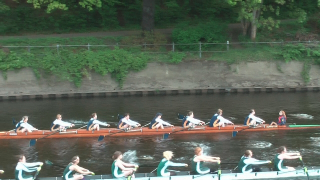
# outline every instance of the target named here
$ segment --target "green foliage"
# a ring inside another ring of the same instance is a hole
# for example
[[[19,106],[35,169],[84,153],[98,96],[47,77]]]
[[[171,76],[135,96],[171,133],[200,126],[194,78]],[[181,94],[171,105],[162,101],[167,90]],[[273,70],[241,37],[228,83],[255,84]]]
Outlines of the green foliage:
[[[172,37],[173,41],[177,44],[189,44],[201,42],[206,43],[217,43],[226,42],[227,36],[226,31],[227,33],[227,24],[215,21],[209,21],[211,22],[204,23],[200,23],[196,26],[192,26],[188,23],[182,23],[177,26],[178,27],[173,30]],[[177,45],[177,48],[181,50],[198,50],[199,48],[199,44],[194,44],[196,45]],[[206,49],[209,45],[203,45],[202,48]]]
[[[66,80],[74,83],[77,87],[81,86],[83,77],[86,77],[92,71],[105,76],[107,73],[111,73],[114,78],[119,82],[119,86],[122,87],[124,81],[130,70],[138,71],[146,67],[149,58],[142,53],[133,54],[123,49],[116,47],[112,50],[105,50],[90,51],[82,49],[69,49],[71,50],[63,49],[45,49],[39,55],[38,53],[20,52],[10,51],[7,53],[0,51],[0,69],[3,73],[5,79],[6,77],[6,71],[28,67],[32,68],[36,76],[40,78],[42,74],[41,72],[54,75],[63,80]]]
[[[168,59],[170,59],[169,62],[172,63],[176,64],[180,63],[183,59],[184,57],[185,59],[186,55],[185,53],[173,52],[169,52],[169,54],[168,54],[170,58]]]
[[[305,83],[309,83],[310,81],[310,73],[311,65],[311,61],[307,60],[309,61],[305,61],[303,67],[303,71],[302,69],[301,75]]]

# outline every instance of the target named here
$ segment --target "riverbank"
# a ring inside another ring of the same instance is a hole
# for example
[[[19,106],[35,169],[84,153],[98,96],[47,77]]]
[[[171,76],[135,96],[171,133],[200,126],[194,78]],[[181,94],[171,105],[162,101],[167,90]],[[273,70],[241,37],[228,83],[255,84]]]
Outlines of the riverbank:
[[[320,69],[316,66],[312,66],[310,72],[310,82],[306,84],[302,79],[301,74],[303,67],[303,63],[299,62],[282,63],[282,64],[271,62],[251,62],[229,65],[225,63],[210,61],[185,61],[178,64],[153,63],[149,63],[145,69],[138,72],[130,72],[127,77],[121,89],[116,81],[109,75],[104,76],[94,73],[90,73],[84,78],[81,87],[77,88],[73,82],[63,81],[54,76],[43,76],[47,78],[37,79],[33,71],[27,67],[18,71],[8,71],[7,76],[7,80],[0,78],[0,93],[1,99],[21,99],[44,98],[82,97],[105,96],[153,95],[178,94],[199,94],[227,92],[267,92],[278,91],[282,92],[287,91],[319,91],[320,83]]]

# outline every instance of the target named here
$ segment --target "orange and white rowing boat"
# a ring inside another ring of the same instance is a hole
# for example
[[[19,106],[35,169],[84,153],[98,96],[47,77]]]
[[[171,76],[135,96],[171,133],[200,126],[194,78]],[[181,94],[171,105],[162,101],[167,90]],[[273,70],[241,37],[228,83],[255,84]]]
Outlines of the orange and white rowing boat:
[[[171,127],[167,127],[163,129],[149,129],[148,127],[136,128],[126,131],[114,128],[103,128],[98,131],[88,131],[85,129],[68,129],[64,132],[53,132],[49,130],[39,130],[31,132],[17,133],[13,131],[4,131],[0,132],[0,139],[35,139],[42,138],[46,136],[45,138],[72,138],[91,137],[108,136],[112,137],[139,136],[158,136],[166,134],[174,134],[178,135],[185,134],[200,134],[221,133],[247,131],[253,132],[254,131],[273,131],[292,130],[315,129],[319,129],[320,125],[288,125],[275,127],[266,125],[261,125],[254,127],[250,127],[242,125],[229,125],[225,127],[217,127],[197,126],[194,128]]]

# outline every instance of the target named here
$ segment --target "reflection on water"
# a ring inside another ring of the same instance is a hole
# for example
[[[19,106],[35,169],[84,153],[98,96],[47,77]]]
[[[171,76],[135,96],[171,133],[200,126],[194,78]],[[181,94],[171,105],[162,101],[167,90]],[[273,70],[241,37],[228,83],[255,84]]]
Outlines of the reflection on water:
[[[120,151],[124,153],[124,159],[128,162],[155,165],[162,159],[162,153],[168,150],[173,151],[175,155],[172,161],[190,164],[190,160],[193,156],[194,147],[201,146],[204,150],[205,155],[220,156],[223,162],[237,163],[245,150],[251,149],[256,159],[272,160],[278,147],[284,145],[292,152],[301,152],[305,163],[309,166],[318,165],[318,161],[314,157],[320,153],[319,148],[320,131],[316,129],[309,130],[254,132],[242,131],[232,138],[230,133],[195,135],[176,135],[172,134],[165,141],[161,136],[151,137],[107,137],[99,143],[96,138],[48,139],[40,139],[34,147],[29,147],[29,140],[0,140],[1,144],[0,169],[4,169],[6,173],[0,176],[4,178],[13,178],[14,169],[17,162],[17,155],[25,154],[28,162],[49,160],[57,165],[66,166],[74,155],[80,155],[80,165],[93,171],[97,174],[107,174],[111,172],[112,156],[115,151]],[[44,100],[18,101],[6,101],[0,102],[0,107],[4,113],[0,114],[0,131],[13,129],[12,118],[19,119],[24,115],[29,115],[29,123],[41,129],[48,129],[58,113],[62,114],[64,120],[69,120],[81,127],[88,121],[91,113],[97,112],[99,120],[117,124],[117,113],[131,112],[131,118],[139,122],[143,125],[149,123],[157,112],[162,112],[164,119],[177,126],[182,122],[176,118],[178,112],[187,112],[187,110],[193,110],[196,118],[208,121],[219,107],[224,110],[223,116],[241,125],[252,107],[256,110],[256,115],[269,122],[277,120],[279,110],[284,109],[288,116],[288,122],[299,124],[320,124],[319,115],[320,102],[318,93],[255,93],[253,94],[224,94],[184,96],[185,95],[172,96],[97,98]],[[62,167],[44,165],[39,176],[61,176],[63,171]],[[298,159],[285,162],[292,166],[302,166]],[[236,165],[230,164],[223,164],[222,169],[233,169]],[[139,168],[139,172],[151,172],[155,167],[147,168]],[[213,168],[217,168],[217,164],[207,164]],[[189,170],[188,168],[182,167],[178,170]]]

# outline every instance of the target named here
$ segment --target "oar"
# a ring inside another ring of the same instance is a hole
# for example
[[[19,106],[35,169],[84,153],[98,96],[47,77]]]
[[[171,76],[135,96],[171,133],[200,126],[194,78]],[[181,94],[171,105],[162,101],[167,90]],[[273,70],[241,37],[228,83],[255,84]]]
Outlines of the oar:
[[[55,134],[61,131],[58,130],[54,132],[43,137],[36,139],[31,139],[29,143],[30,146],[34,146],[38,140],[43,139],[50,136]],[[83,126],[77,129],[80,129],[85,127],[88,125],[84,125],[86,126]]]
[[[299,158],[302,164],[304,171],[307,175],[308,180],[309,180],[309,174],[307,168],[304,164],[303,159],[302,161],[302,156],[299,157],[301,158]]]
[[[66,167],[58,164],[55,164],[48,160],[45,160],[45,164],[49,165],[50,166],[55,166],[64,168]]]
[[[105,137],[120,133],[125,131],[127,129],[120,129],[119,131],[111,134],[105,135],[101,135],[98,137],[98,141],[102,141]],[[141,128],[146,126],[150,124],[151,123],[149,123],[145,125],[141,127]]]
[[[218,165],[218,180],[222,179],[221,178],[221,162],[219,160]]]
[[[237,134],[238,133],[245,130],[256,127],[257,126],[251,126],[251,125],[247,128],[245,128],[239,131],[233,131],[232,133],[232,137],[235,137]]]
[[[179,132],[184,131],[189,129],[189,127],[187,128],[183,128],[182,130],[171,132],[173,133],[166,133],[163,135],[163,139],[168,139],[169,135],[172,134]],[[209,121],[208,123],[206,123],[202,126],[204,126],[210,123]]]
[[[41,169],[41,166],[43,165],[40,165],[37,170],[33,178],[35,180],[39,173]]]

